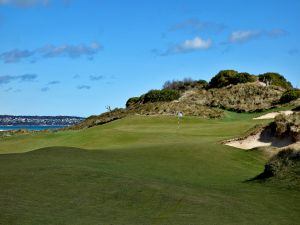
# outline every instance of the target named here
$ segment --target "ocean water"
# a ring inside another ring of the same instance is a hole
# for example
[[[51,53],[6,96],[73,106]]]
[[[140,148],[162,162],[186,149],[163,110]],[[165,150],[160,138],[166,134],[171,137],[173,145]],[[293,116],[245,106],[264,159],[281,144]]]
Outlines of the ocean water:
[[[50,125],[45,125],[43,126],[0,126],[0,131],[14,130],[18,130],[23,129],[32,130],[36,131],[50,129],[57,129],[66,127],[67,126],[52,125],[54,126]]]

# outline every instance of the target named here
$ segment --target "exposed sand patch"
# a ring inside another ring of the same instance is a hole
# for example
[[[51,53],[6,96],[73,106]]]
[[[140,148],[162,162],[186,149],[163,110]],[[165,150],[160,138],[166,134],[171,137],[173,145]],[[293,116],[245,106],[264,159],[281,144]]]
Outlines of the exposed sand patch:
[[[280,114],[289,115],[293,114],[293,111],[287,110],[289,111],[284,111],[274,112],[268,113],[259,117],[254,118],[254,120],[269,119],[274,119],[276,116]]]
[[[266,83],[258,81],[257,84],[261,86],[266,87],[268,85]]]
[[[280,148],[284,147],[288,147],[289,145],[294,144],[291,138],[291,137],[278,138],[278,137],[273,136],[269,128],[264,130],[257,133],[258,134],[251,135],[243,139],[239,140],[233,140],[226,142],[225,141],[225,145],[247,150],[252,149],[258,147],[265,147],[270,146]]]

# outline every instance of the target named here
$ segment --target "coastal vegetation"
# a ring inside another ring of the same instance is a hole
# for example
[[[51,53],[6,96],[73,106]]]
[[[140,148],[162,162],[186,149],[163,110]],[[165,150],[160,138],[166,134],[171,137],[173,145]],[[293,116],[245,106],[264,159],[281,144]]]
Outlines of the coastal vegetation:
[[[288,103],[299,98],[300,98],[300,90],[298,89],[290,89],[292,90],[287,90],[287,91],[283,93],[280,99],[280,102],[284,104],[284,103]]]
[[[209,83],[209,88],[220,88],[225,87],[229,85],[235,85],[241,83],[245,83],[257,81],[255,76],[245,72],[241,73],[238,72],[234,70],[223,70],[213,77]]]
[[[267,72],[269,73],[260,74],[258,77],[260,81],[265,83],[269,85],[272,85],[281,87],[287,90],[291,89],[293,88],[292,84],[288,81],[286,79],[283,75],[277,73],[271,72]]]
[[[204,80],[194,80],[190,78],[184,78],[182,81],[180,80],[166,81],[163,86],[163,89],[175,90],[180,92],[184,92],[188,90],[195,89],[204,89],[208,87],[208,82]]]

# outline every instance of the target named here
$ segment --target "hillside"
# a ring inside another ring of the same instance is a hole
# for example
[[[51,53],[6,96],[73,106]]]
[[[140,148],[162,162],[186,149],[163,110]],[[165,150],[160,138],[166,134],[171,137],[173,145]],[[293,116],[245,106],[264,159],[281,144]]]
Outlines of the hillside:
[[[291,84],[281,75],[277,73],[266,73],[255,76],[247,73],[242,73],[232,70],[222,70],[209,81],[199,80],[185,79],[181,81],[167,81],[161,90],[151,90],[144,94],[138,97],[130,97],[126,103],[126,108],[117,108],[97,116],[91,116],[84,121],[70,128],[71,129],[80,129],[99,125],[129,116],[136,115],[177,115],[180,111],[186,116],[196,116],[200,118],[207,118],[212,119],[224,117],[224,110],[240,112],[257,112],[267,110],[271,108],[280,107],[285,104],[298,98],[298,90],[294,90]]]

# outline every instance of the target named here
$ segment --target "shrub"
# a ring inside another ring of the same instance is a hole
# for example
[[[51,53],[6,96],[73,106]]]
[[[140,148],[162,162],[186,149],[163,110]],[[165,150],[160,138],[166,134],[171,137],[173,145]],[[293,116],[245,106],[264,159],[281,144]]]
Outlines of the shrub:
[[[241,83],[253,82],[256,80],[255,76],[251,75],[248,73],[238,73],[237,71],[233,70],[222,70],[216,75],[212,78],[209,84],[209,88],[221,88],[230,85],[230,84],[235,85]]]
[[[268,163],[265,165],[265,169],[264,172],[259,176],[264,179],[266,178],[275,177],[285,180],[285,184],[292,185],[299,185],[300,171],[299,169],[300,165],[300,152],[296,150],[288,148],[289,149],[284,149],[282,150],[270,159]]]
[[[231,83],[235,85],[241,83],[255,82],[257,80],[256,76],[250,74],[245,72],[240,72],[242,73],[238,73],[232,80]]]
[[[188,90],[196,88],[198,89],[202,89],[207,87],[207,81],[203,80],[193,80],[189,78],[186,78],[182,81],[175,80],[171,81],[167,81],[163,86],[163,89],[167,89],[174,90],[182,92]]]
[[[280,99],[280,103],[288,103],[299,98],[300,98],[300,90],[298,89],[291,89],[293,90],[289,90],[283,93],[282,97]]]
[[[177,100],[180,96],[179,92],[175,90],[165,89],[161,90],[152,90],[147,93],[143,96],[143,103],[152,102],[166,102],[170,101]]]
[[[131,97],[133,98],[129,98],[126,103],[126,108],[130,107],[131,106],[135,105],[141,102],[141,98],[139,97]]]
[[[277,73],[269,72],[267,73],[265,73],[258,76],[259,77],[259,81],[264,82],[264,83],[273,85],[283,87],[281,88],[289,89],[293,88],[291,83],[286,80],[283,76]]]

